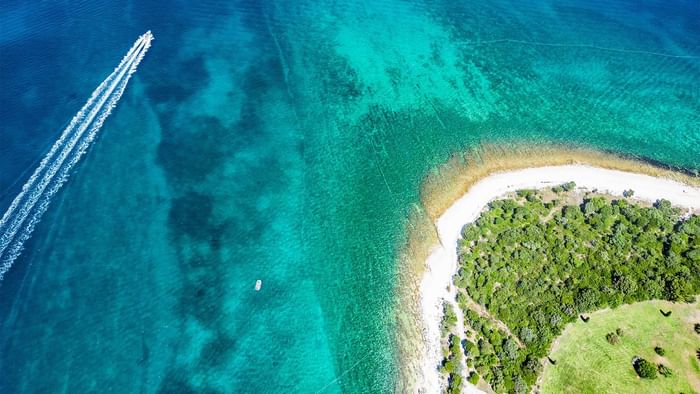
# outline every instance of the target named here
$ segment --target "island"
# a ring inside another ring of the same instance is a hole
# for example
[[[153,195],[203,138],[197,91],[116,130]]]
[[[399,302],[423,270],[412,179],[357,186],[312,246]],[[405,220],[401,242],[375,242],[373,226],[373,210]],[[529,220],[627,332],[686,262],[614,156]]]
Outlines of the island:
[[[674,179],[583,164],[568,164],[493,172],[467,186],[467,191],[434,221],[439,243],[431,248],[419,286],[424,342],[419,389],[447,392],[570,392],[611,390],[619,392],[648,391],[700,391],[698,376],[700,337],[694,330],[700,319],[696,295],[700,292],[700,187]],[[599,365],[609,366],[610,370],[597,370]]]

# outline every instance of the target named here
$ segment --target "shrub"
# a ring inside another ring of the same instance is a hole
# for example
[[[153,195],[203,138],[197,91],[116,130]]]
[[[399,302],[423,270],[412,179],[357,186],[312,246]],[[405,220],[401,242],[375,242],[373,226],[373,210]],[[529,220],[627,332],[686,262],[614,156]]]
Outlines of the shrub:
[[[634,190],[630,189],[623,191],[623,196],[626,198],[632,197],[634,194]]]
[[[673,375],[672,370],[664,365],[663,364],[659,364],[658,367],[658,373],[665,377],[669,377]]]
[[[474,372],[471,372],[468,378],[469,383],[476,385],[479,381],[480,377],[479,377],[478,373]]]
[[[655,379],[657,376],[657,369],[655,365],[646,360],[642,358],[636,357],[633,363],[634,368],[636,372],[641,378],[650,379]]]
[[[620,337],[624,336],[624,332],[621,328],[617,328],[616,330],[616,334]]]
[[[454,374],[450,374],[449,378],[449,382],[447,392],[449,394],[459,394],[461,391],[462,383],[462,379],[461,375],[452,373]]]
[[[523,198],[527,199],[528,201],[532,201],[535,199],[537,191],[533,189],[523,189],[521,190],[517,190],[516,193],[517,196]]]
[[[697,334],[700,334],[700,323],[697,323],[694,325],[694,329]]]
[[[476,345],[472,342],[468,340],[464,340],[463,343],[464,350],[466,355],[469,356],[476,356],[478,355],[478,351]]]
[[[654,349],[654,350],[658,355],[663,356],[665,355],[665,349],[661,348],[663,347],[656,346]]]
[[[700,261],[700,249],[694,249],[688,252],[687,253],[687,257],[694,261]]]
[[[453,373],[456,371],[457,365],[454,359],[445,359],[443,363],[442,370],[442,372],[447,373]]]
[[[520,337],[522,341],[529,344],[529,343],[533,342],[536,338],[535,334],[534,334],[533,330],[528,327],[523,327],[520,331]]]
[[[503,343],[503,349],[506,356],[507,357],[512,360],[517,358],[518,354],[518,346],[516,342],[511,338],[509,336]]]
[[[500,368],[496,368],[492,370],[490,382],[491,387],[496,393],[505,391],[505,385],[503,373]]]
[[[524,394],[528,392],[528,387],[527,383],[519,376],[517,374],[513,380],[513,393],[516,394]]]
[[[620,341],[619,337],[616,333],[612,332],[606,334],[606,339],[611,345],[615,345],[619,343]]]
[[[538,359],[532,356],[527,356],[526,360],[521,366],[522,375],[527,383],[531,385],[535,383],[537,376],[541,373],[542,369],[542,365]]]
[[[453,356],[457,356],[460,355],[461,351],[461,345],[460,347],[459,337],[455,336],[456,335],[451,335],[449,340],[450,346],[450,352]]]
[[[452,305],[445,301],[443,308],[444,314],[443,313],[442,330],[443,336],[445,335],[453,328],[457,321],[457,317]]]
[[[462,309],[467,309],[464,307],[468,304],[468,300],[466,295],[462,292],[458,292],[456,299],[456,300],[458,304]],[[456,280],[455,283],[458,287],[463,288],[467,287],[465,286],[467,285],[463,285]],[[466,283],[466,278],[460,277],[458,277],[458,280],[464,280]]]
[[[568,182],[560,186],[562,187],[564,191],[569,191],[573,190],[576,186],[576,183],[572,181],[570,182]]]

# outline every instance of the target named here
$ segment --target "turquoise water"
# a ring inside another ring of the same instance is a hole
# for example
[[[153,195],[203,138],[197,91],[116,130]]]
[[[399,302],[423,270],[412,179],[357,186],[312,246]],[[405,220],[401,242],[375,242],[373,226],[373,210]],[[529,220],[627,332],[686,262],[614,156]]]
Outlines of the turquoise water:
[[[177,2],[66,2],[59,4],[5,1],[0,7],[0,206],[3,212],[71,117],[139,35],[151,28],[156,40],[96,142],[55,198],[20,257],[0,285],[0,392],[388,392],[398,385],[394,300],[401,271],[395,256],[405,237],[406,217],[417,201],[422,176],[453,154],[484,142],[517,141],[570,143],[614,151],[693,171],[700,169],[700,5],[694,1],[624,2],[407,2],[386,0],[378,2]],[[264,281],[260,293],[253,290],[256,278]]]

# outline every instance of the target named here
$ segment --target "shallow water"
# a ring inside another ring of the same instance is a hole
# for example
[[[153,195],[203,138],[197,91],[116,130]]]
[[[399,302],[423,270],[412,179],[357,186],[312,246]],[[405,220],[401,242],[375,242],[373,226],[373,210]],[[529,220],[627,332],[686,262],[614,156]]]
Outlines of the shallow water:
[[[0,286],[0,392],[193,392],[383,392],[397,385],[394,301],[399,274],[395,256],[404,238],[407,213],[417,201],[421,178],[450,155],[484,142],[513,141],[570,143],[619,152],[694,171],[700,170],[700,10],[697,2],[487,2],[383,2],[284,1],[171,3],[153,2],[80,2],[57,4],[4,1],[0,9],[0,212],[4,210],[63,128],[98,83],[108,74],[138,35],[151,28],[156,39],[113,114],[105,124],[98,139],[57,196],[21,255]],[[253,290],[257,279],[264,281],[260,293]]]

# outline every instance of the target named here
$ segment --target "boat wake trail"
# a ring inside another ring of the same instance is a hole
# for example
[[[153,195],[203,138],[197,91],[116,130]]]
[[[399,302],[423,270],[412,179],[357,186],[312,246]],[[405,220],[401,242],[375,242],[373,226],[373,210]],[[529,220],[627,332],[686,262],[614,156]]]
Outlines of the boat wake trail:
[[[81,109],[73,118],[22,188],[0,220],[0,281],[20,254],[26,241],[48,206],[52,198],[68,178],[70,171],[88,149],[105,120],[119,101],[128,82],[149,48],[154,37],[149,31],[139,37],[115,69],[95,90]]]

